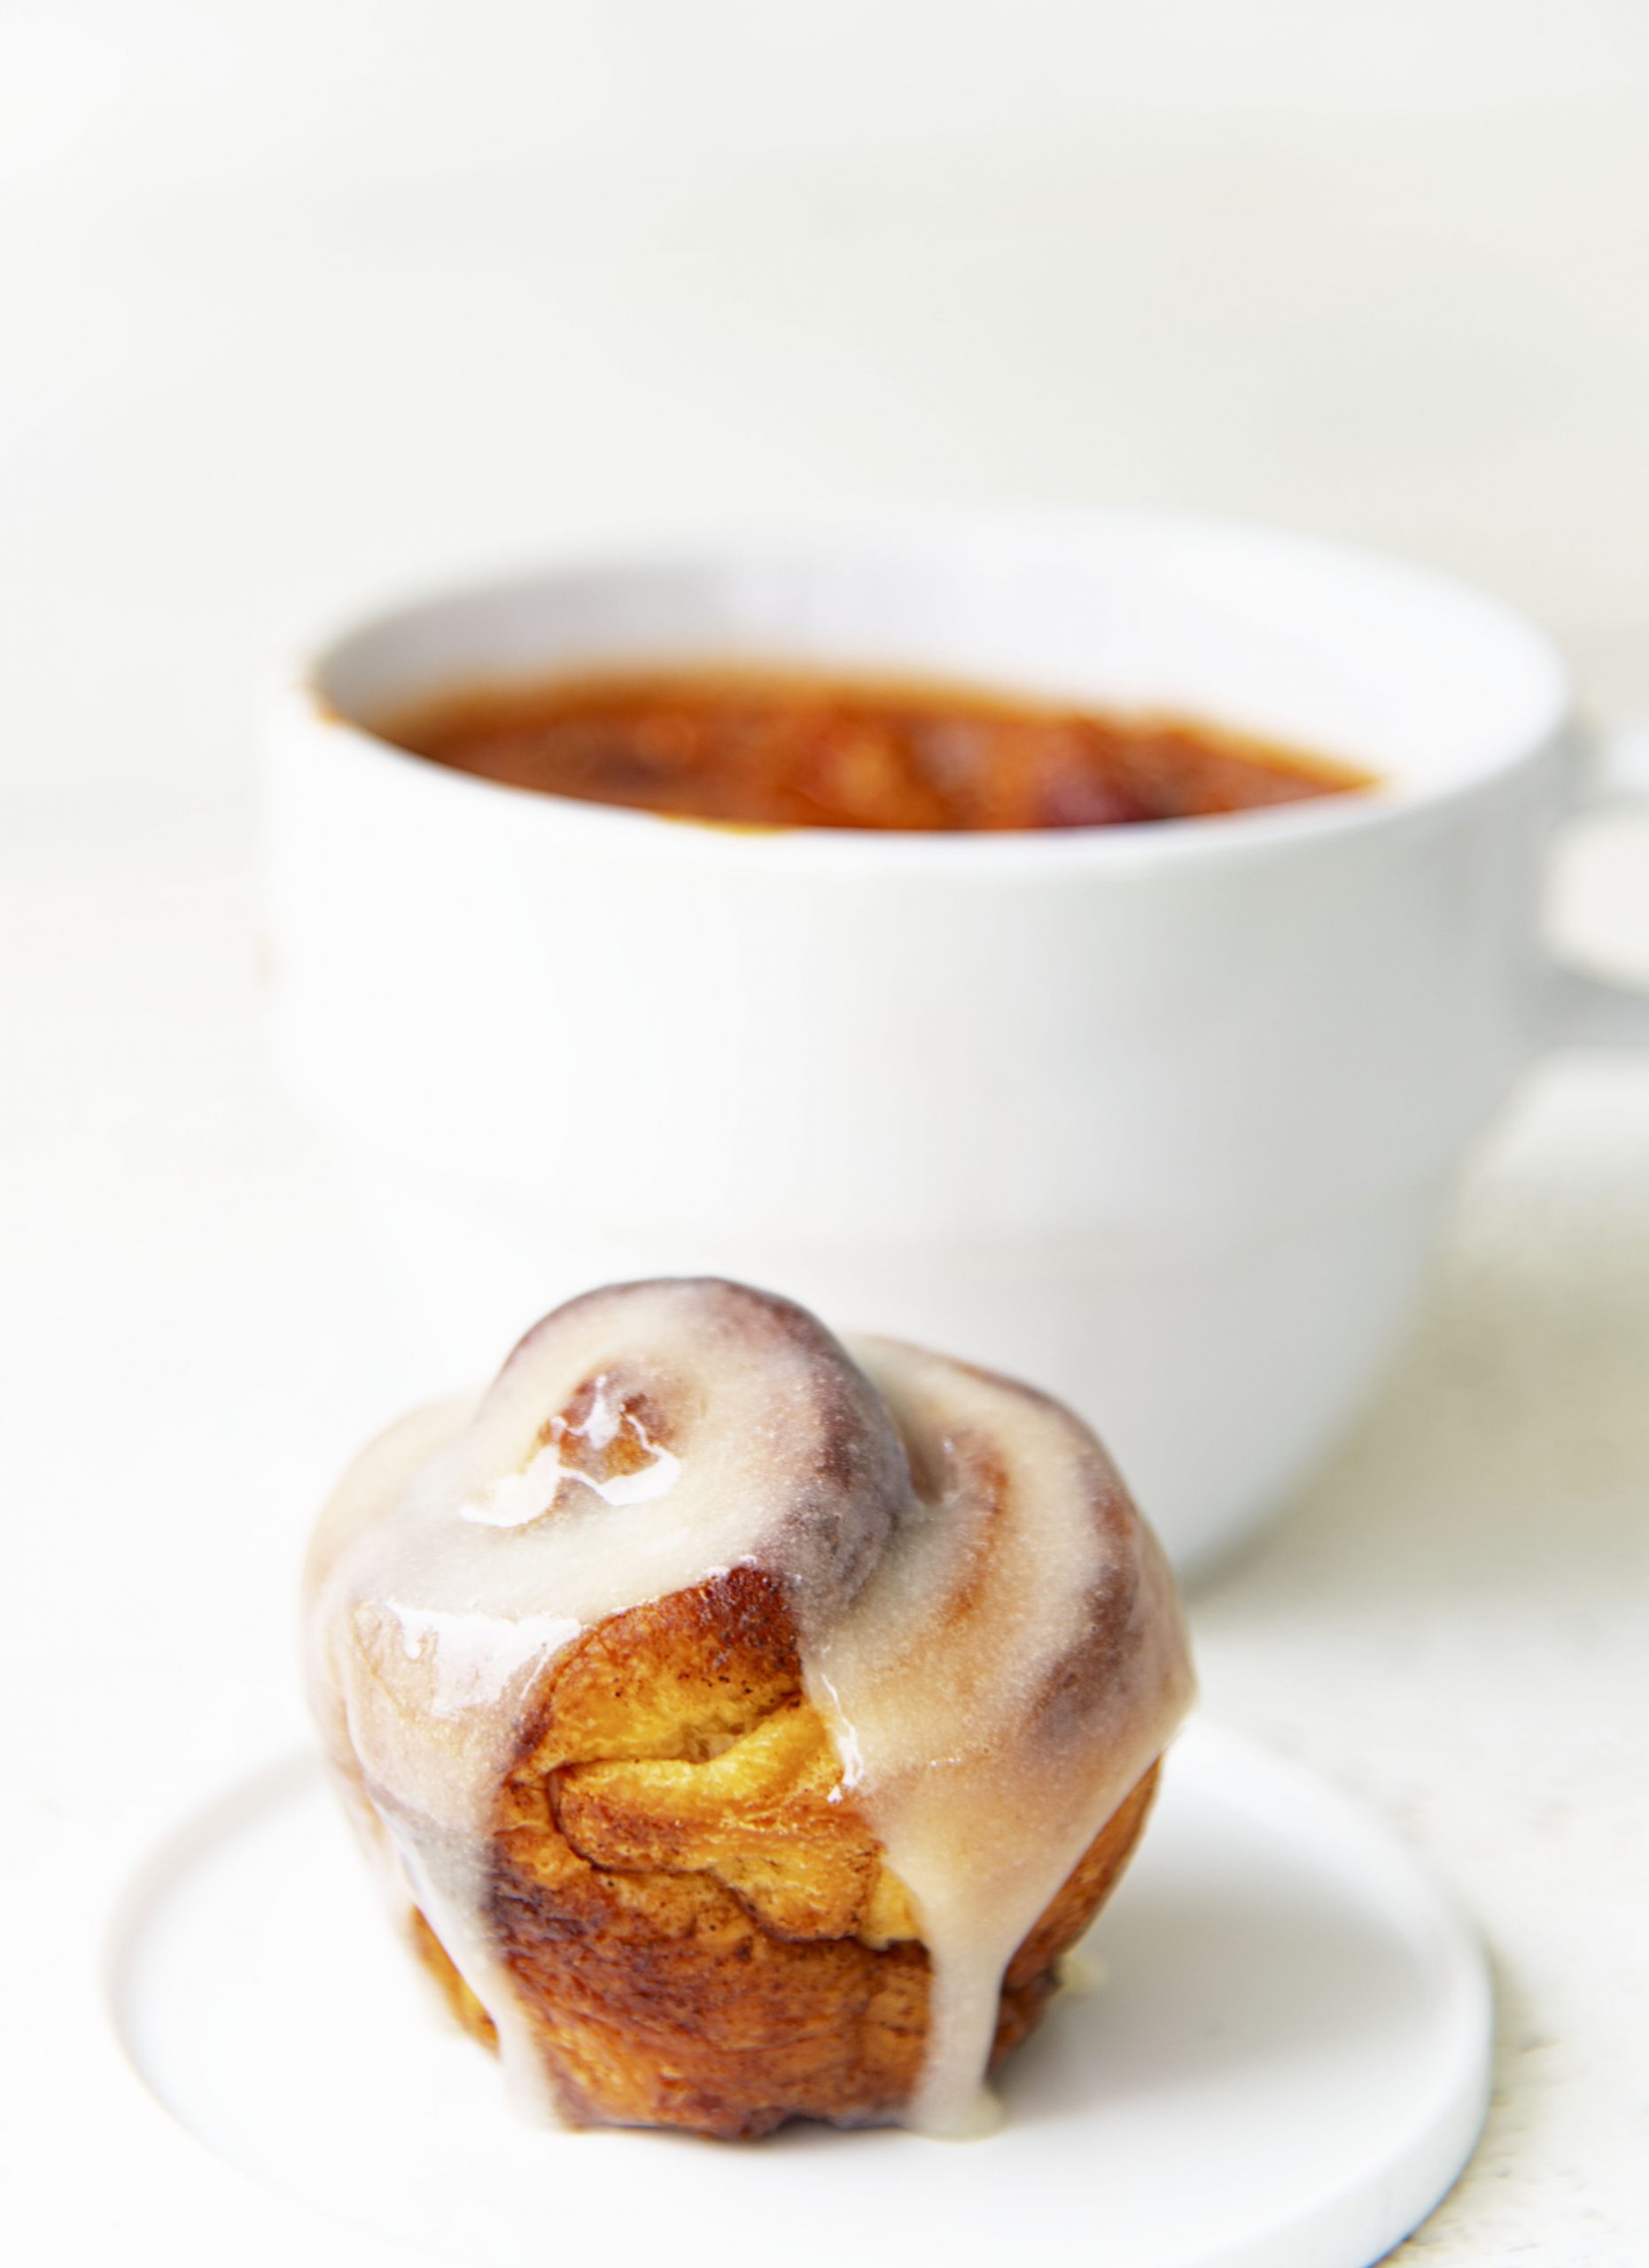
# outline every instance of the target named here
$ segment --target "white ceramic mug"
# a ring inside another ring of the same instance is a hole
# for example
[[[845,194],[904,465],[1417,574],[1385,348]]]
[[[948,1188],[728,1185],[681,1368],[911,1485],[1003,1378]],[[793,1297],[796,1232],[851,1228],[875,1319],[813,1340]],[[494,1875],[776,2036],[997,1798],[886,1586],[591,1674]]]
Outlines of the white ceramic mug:
[[[1649,1003],[1556,970],[1541,947],[1537,917],[1547,838],[1572,797],[1577,740],[1565,668],[1540,633],[1490,600],[1413,568],[1275,533],[1159,517],[1105,515],[701,542],[635,559],[593,560],[403,608],[342,636],[282,689],[270,730],[267,831],[276,1045],[298,1095],[347,1146],[424,1330],[433,1379],[483,1374],[539,1312],[597,1281],[712,1270],[786,1290],[839,1325],[906,1335],[1018,1373],[1070,1400],[1101,1430],[1182,1567],[1209,1557],[1274,1504],[1331,1443],[1403,1327],[1460,1157],[1536,1049],[1560,1037],[1649,1038]],[[1381,792],[1211,819],[1026,835],[734,831],[508,789],[394,750],[372,721],[450,684],[619,662],[768,658],[984,682],[1101,705],[1199,715],[1373,768]]]

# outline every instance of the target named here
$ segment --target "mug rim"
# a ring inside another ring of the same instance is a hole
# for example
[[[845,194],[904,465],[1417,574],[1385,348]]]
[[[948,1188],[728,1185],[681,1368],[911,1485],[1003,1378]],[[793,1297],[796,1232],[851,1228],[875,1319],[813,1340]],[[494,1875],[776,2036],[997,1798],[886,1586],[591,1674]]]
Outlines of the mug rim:
[[[1515,607],[1466,580],[1368,546],[1347,544],[1260,523],[1176,512],[1074,509],[1070,510],[930,512],[853,517],[674,525],[653,536],[609,533],[567,542],[518,569],[455,577],[354,614],[279,674],[276,711],[301,729],[318,729],[428,793],[483,810],[489,800],[528,822],[664,855],[719,855],[814,866],[1135,867],[1163,863],[1290,852],[1364,830],[1384,832],[1457,806],[1521,773],[1573,753],[1576,703],[1569,664],[1554,639]],[[805,558],[828,563],[871,552],[920,560],[941,542],[949,549],[1079,544],[1085,532],[1253,546],[1332,570],[1376,576],[1472,612],[1524,654],[1545,679],[1544,711],[1501,757],[1435,781],[1371,789],[1160,822],[992,830],[852,828],[719,821],[561,795],[460,771],[403,747],[343,710],[326,689],[325,678],[353,646],[419,616],[513,596],[533,585],[590,574],[614,576]]]

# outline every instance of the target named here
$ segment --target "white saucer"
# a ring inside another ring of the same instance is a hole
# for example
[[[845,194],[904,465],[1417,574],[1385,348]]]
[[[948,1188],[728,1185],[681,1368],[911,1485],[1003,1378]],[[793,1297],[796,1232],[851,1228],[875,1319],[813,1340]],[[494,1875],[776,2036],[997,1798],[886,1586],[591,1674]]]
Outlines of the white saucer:
[[[215,2153],[302,2204],[392,2241],[388,2258],[436,2255],[473,2268],[542,2268],[550,2259],[711,2268],[761,2256],[801,2268],[903,2256],[907,2247],[948,2263],[1091,2260],[1101,2268],[1366,2268],[1417,2225],[1454,2179],[1474,2143],[1485,2101],[1492,2014],[1477,1946],[1389,1834],[1312,1778],[1234,1735],[1196,1723],[1174,1749],[1140,1859],[1086,1945],[1109,1981],[1063,1999],[1007,2075],[1007,2124],[992,2140],[963,2145],[805,2128],[748,2147],[631,2132],[542,2133],[515,2123],[490,2057],[439,2023],[381,1915],[315,1767],[303,1760],[272,1768],[210,1806],[158,1854],[124,1904],[112,1947],[114,2017],[131,2061],[163,2104]]]

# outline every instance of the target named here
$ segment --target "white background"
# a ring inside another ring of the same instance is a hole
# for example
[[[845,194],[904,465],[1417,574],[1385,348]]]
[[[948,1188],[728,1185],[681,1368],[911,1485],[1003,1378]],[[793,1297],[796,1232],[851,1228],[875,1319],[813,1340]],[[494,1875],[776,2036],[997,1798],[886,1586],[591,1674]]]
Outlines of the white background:
[[[291,1570],[316,1492],[398,1393],[391,1320],[341,1195],[262,1068],[253,980],[250,724],[257,672],[308,625],[364,596],[533,555],[585,529],[908,500],[1152,502],[1261,517],[1402,549],[1490,584],[1562,635],[1600,714],[1649,713],[1649,11],[1629,0],[1166,0],[1122,4],[431,0],[0,0],[0,1029],[8,1634],[5,2076],[40,2221],[28,2257],[171,2256],[167,2228],[62,2181],[96,2031],[89,1953],[121,1868],[169,1809],[301,1734],[289,1655]],[[1421,1336],[1358,1436],[1255,1557],[1202,1598],[1198,1635],[1211,1707],[1311,1759],[1391,1814],[1486,1924],[1502,1975],[1500,2098],[1476,2168],[1412,2249],[1417,2260],[1624,2264],[1645,2255],[1645,1542],[1649,1500],[1649,1072],[1576,1060],[1541,1072],[1479,1165]],[[1553,921],[1600,959],[1649,977],[1649,821],[1600,824],[1564,860]]]

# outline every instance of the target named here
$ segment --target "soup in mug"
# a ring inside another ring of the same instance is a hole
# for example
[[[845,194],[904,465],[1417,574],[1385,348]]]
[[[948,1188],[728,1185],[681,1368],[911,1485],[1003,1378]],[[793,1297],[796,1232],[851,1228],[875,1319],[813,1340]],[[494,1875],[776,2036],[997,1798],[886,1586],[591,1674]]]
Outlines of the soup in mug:
[[[1241,812],[1364,790],[1375,784],[1368,773],[1198,721],[1101,713],[971,689],[775,671],[638,671],[451,691],[380,725],[385,738],[433,762],[519,788],[707,822],[767,827],[917,831],[1015,831],[1147,824]]]

